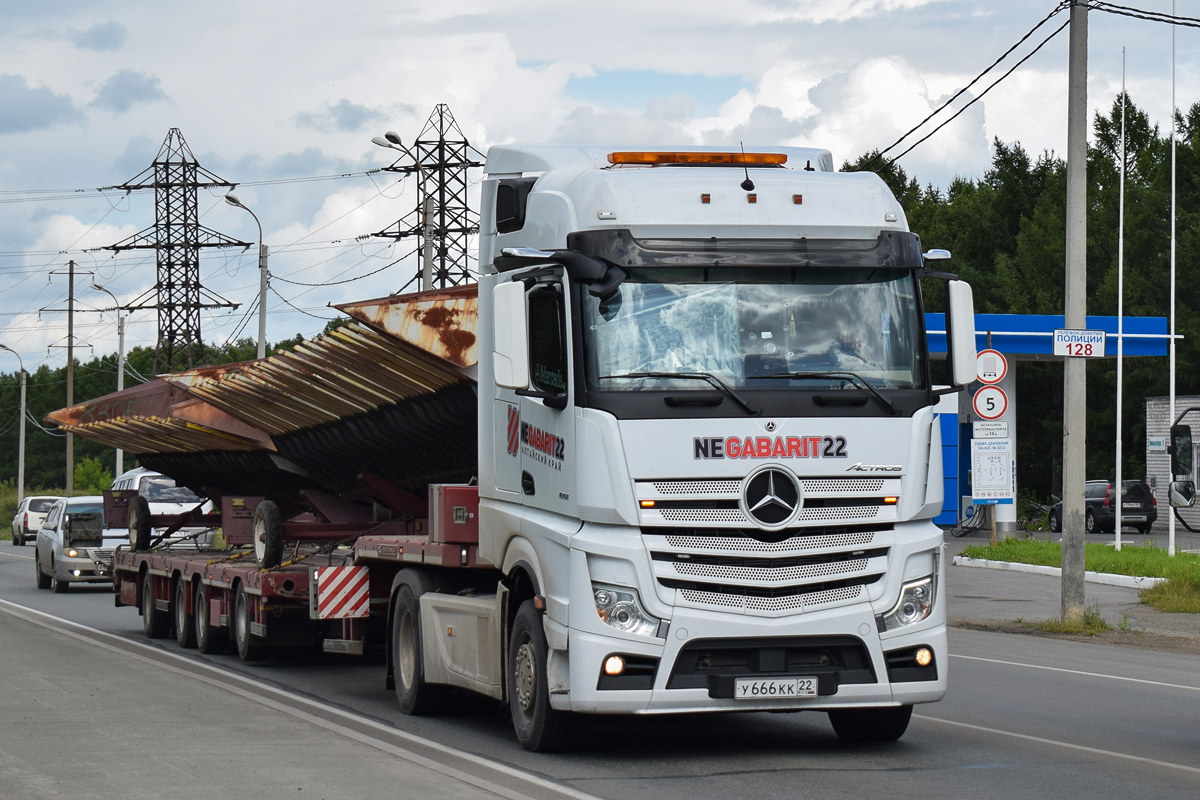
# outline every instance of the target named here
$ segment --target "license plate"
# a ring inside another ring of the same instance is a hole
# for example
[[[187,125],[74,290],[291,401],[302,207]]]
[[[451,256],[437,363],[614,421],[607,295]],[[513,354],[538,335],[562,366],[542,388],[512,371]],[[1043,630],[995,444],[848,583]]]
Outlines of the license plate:
[[[1122,515],[1122,522],[1142,522],[1146,521],[1146,515]]]
[[[773,699],[785,699],[817,696],[817,677],[795,677],[793,678],[759,679],[735,679],[735,699],[740,700]]]
[[[1141,507],[1141,503],[1137,502],[1126,502],[1121,506],[1125,509],[1137,509]]]

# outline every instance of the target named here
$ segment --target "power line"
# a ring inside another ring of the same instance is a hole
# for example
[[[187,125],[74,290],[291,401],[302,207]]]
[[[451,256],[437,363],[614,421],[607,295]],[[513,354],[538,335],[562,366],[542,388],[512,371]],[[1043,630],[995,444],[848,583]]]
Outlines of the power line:
[[[73,199],[84,199],[92,197],[112,195],[123,197],[130,193],[122,186],[68,189],[26,189],[0,190],[0,204]],[[328,181],[370,176],[382,172],[382,167],[365,171],[316,176],[308,176],[245,182],[234,184],[243,187],[250,186],[283,185],[299,183]],[[25,198],[19,195],[32,195]]]
[[[416,254],[417,248],[407,254],[379,268],[359,276],[342,280],[321,282],[319,283],[310,283],[295,281],[271,274],[271,277],[276,280],[293,285],[309,287],[318,287],[339,285],[354,282],[374,275]]]
[[[270,289],[277,297],[294,310],[305,315],[328,322],[337,317],[325,317],[317,315],[296,306],[290,301],[282,295],[273,287],[269,287]]]
[[[1150,21],[1160,22],[1185,27],[1200,28],[1200,19],[1192,17],[1180,16],[1160,12],[1141,9],[1104,2],[1100,0],[1090,0],[1089,8],[1108,13]]]
[[[929,133],[889,161],[893,162],[897,161],[945,127],[982,98],[1030,58],[1038,52],[1051,40],[1070,24],[1069,19],[1051,33],[1028,54],[1019,61],[999,78],[961,108],[953,115],[941,123]]]
[[[1050,13],[1036,24],[986,68],[918,123],[887,147],[875,154],[860,170],[866,171],[871,170],[877,162],[882,160],[886,154],[897,147],[915,132],[948,107],[956,100],[969,90],[1011,54],[1052,18],[1069,6],[1070,0],[1062,0]],[[979,98],[977,97],[961,109],[959,113]],[[951,120],[948,120],[937,127],[934,133]],[[889,160],[889,163],[898,160],[898,156]]]

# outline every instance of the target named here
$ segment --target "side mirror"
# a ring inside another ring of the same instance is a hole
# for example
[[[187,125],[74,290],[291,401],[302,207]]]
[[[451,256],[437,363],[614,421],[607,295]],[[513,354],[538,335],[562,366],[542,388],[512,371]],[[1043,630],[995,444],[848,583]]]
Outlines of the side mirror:
[[[1170,430],[1171,438],[1171,468],[1172,476],[1181,475],[1191,476],[1193,472],[1193,450],[1190,427],[1186,425],[1173,425]]]
[[[1188,508],[1194,506],[1196,487],[1192,481],[1172,481],[1169,486],[1169,502],[1171,507],[1176,508]]]
[[[975,381],[977,373],[973,294],[970,284],[963,281],[953,280],[947,282],[947,312],[948,328],[947,333],[951,362],[950,366],[951,380],[955,385],[965,386]]]
[[[493,368],[495,385],[508,389],[526,389],[530,382],[525,287],[521,281],[503,283],[495,286],[492,292],[494,336]]]

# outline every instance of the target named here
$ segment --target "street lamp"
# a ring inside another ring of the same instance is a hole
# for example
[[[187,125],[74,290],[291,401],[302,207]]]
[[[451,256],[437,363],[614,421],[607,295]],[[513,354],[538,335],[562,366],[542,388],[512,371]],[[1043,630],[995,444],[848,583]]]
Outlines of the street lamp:
[[[119,344],[117,370],[117,392],[123,391],[124,386],[125,344],[125,318],[121,314],[122,308],[116,296],[109,290],[93,281],[92,288],[108,294],[113,300],[117,317],[117,325]],[[115,462],[116,476],[123,475],[123,452],[122,448],[117,448]]]
[[[421,210],[422,248],[422,266],[420,290],[425,291],[431,289],[433,280],[433,247],[434,229],[430,222],[430,214],[429,199],[427,195],[421,199],[420,206]],[[376,136],[371,139],[372,143],[379,146],[399,151],[412,158],[415,164],[417,160],[408,149],[403,146],[400,136],[395,131],[387,131],[383,137]],[[418,186],[418,191],[422,190],[424,186],[423,180]]]
[[[224,196],[225,201],[230,205],[244,210],[251,214],[255,221],[259,232],[259,262],[260,278],[257,358],[261,359],[265,357],[266,335],[266,318],[268,278],[268,249],[263,240],[263,233],[261,223],[255,213],[241,202],[231,191]]]
[[[18,474],[17,501],[19,505],[24,498],[25,472],[24,466],[25,460],[26,406],[26,373],[23,366],[23,360],[18,352],[0,342],[0,348],[8,351],[17,356],[20,364],[20,405],[18,463]]]

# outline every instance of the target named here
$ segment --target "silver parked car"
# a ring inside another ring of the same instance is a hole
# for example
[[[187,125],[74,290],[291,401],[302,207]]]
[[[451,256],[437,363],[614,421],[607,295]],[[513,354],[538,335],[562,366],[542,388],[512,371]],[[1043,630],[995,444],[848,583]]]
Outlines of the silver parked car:
[[[26,496],[19,505],[12,521],[12,542],[14,546],[23,546],[27,539],[35,538],[37,532],[54,502],[63,498],[56,496]]]
[[[80,496],[60,499],[53,504],[37,534],[34,553],[36,581],[38,589],[50,588],[52,584],[55,592],[66,592],[71,582],[111,582],[112,557],[116,546],[126,541],[127,533],[122,529],[107,529],[104,525],[103,497],[97,496]]]

